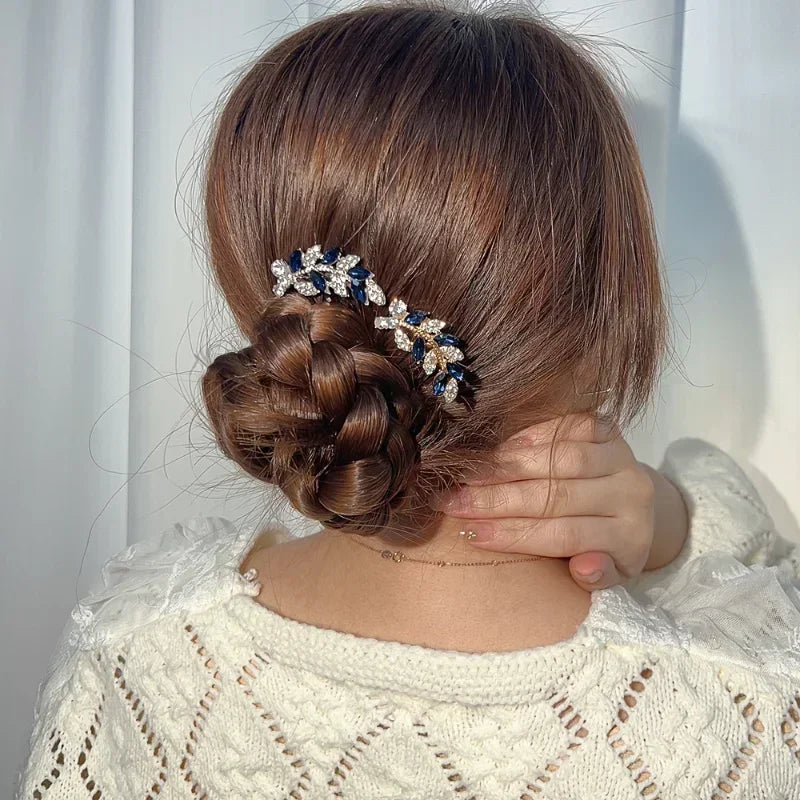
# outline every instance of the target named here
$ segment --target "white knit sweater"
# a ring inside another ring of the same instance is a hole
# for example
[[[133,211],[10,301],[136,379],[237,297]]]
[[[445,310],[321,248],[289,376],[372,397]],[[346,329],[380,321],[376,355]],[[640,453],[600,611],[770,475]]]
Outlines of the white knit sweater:
[[[223,519],[198,516],[131,547],[105,565],[102,588],[77,605],[38,696],[30,757],[19,777],[19,798],[118,800],[224,800],[349,798],[353,800],[603,800],[800,799],[800,553],[775,534],[769,515],[746,477],[726,455],[700,440],[681,440],[669,448],[662,469],[683,491],[691,510],[691,533],[685,549],[672,565],[618,588],[594,592],[589,617],[571,638],[559,644],[509,653],[470,654],[353,636],[284,618],[254,601],[260,586],[237,569],[258,532],[240,532]]]

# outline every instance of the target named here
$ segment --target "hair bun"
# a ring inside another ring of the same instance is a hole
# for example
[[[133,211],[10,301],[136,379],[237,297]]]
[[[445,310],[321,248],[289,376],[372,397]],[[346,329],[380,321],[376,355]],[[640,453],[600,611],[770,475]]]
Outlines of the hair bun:
[[[405,364],[378,350],[375,331],[363,310],[346,304],[315,302],[296,294],[282,298],[279,305],[271,299],[248,348],[217,357],[204,375],[202,390],[212,426],[222,450],[251,475],[281,488],[297,510],[327,526],[368,533],[384,528],[392,515],[403,504],[416,481],[420,452],[413,430],[437,416],[435,406],[415,389]]]

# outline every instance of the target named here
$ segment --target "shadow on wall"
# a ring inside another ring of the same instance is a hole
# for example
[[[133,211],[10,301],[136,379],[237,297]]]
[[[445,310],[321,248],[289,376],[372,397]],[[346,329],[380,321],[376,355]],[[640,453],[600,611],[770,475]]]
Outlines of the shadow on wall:
[[[684,127],[675,128],[665,146],[666,159],[654,159],[662,164],[662,182],[650,167],[647,155],[653,156],[653,142],[664,137],[664,114],[650,106],[639,104],[629,109],[650,180],[665,188],[663,213],[659,213],[658,192],[653,192],[658,218],[667,222],[658,230],[665,259],[671,307],[674,360],[667,364],[652,413],[630,438],[641,457],[656,463],[670,441],[687,435],[704,438],[728,451],[743,467],[761,493],[782,535],[800,541],[800,525],[773,484],[748,461],[759,443],[768,406],[767,389],[768,356],[764,347],[762,315],[752,277],[753,270],[737,213],[723,175],[712,154]]]

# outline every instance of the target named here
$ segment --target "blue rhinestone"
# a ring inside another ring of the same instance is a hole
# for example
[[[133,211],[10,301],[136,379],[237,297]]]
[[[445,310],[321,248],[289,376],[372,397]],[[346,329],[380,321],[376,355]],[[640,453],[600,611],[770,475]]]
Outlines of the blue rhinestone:
[[[348,274],[351,278],[361,280],[365,280],[370,277],[372,273],[368,270],[362,266],[358,265],[353,267],[348,270]]]
[[[412,311],[406,315],[405,320],[408,324],[417,326],[428,316],[427,312],[421,311]]]
[[[460,340],[456,337],[450,334],[440,334],[435,337],[434,341],[438,344],[445,346],[451,346],[461,348],[462,344]]]
[[[334,263],[338,259],[340,252],[340,248],[333,248],[325,251],[321,260],[322,264],[329,264]]]
[[[447,370],[450,375],[457,380],[462,381],[465,375],[464,368],[460,365],[453,363],[447,363]]]
[[[327,285],[326,281],[322,274],[315,270],[311,270],[309,274],[310,281],[317,290],[321,292],[324,292]]]
[[[302,251],[298,249],[292,252],[289,258],[289,263],[291,272],[295,272],[299,271],[302,267]]]
[[[366,304],[367,300],[366,288],[362,282],[351,281],[351,289],[353,296],[358,302],[362,304]]]
[[[446,372],[442,372],[436,379],[433,384],[432,390],[434,395],[438,396],[443,394],[450,377]]]
[[[421,337],[417,337],[413,343],[412,352],[412,356],[416,361],[420,361],[424,358],[425,354],[425,345],[424,341]]]

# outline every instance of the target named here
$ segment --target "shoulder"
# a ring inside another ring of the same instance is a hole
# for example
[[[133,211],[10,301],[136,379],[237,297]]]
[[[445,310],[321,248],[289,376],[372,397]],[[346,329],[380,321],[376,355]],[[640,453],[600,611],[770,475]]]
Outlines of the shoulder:
[[[714,550],[726,552],[746,564],[776,565],[781,564],[796,577],[800,577],[800,553],[797,546],[781,537],[763,500],[739,463],[721,448],[701,439],[685,438],[673,442],[667,449],[659,469],[680,491],[687,506],[690,528],[685,547],[668,572],[684,566],[696,558]]]
[[[255,543],[266,543],[266,536],[257,529],[242,528],[222,517],[198,514],[150,534],[106,560],[90,591],[73,606],[52,653],[45,675],[38,687],[35,716],[69,696],[79,696],[76,686],[69,686],[82,675],[92,673],[120,641],[131,634],[160,627],[167,631],[182,612],[198,612],[218,607],[237,594],[258,595],[260,586],[246,570],[245,560]],[[279,541],[290,536],[286,530],[274,529],[269,541]]]
[[[151,534],[114,555],[106,561],[92,590],[75,605],[64,636],[71,645],[84,651],[110,642],[156,620],[183,610],[203,610],[240,593],[257,593],[257,588],[240,567],[253,544],[262,537],[257,530],[238,527],[226,518],[199,514]]]
[[[800,680],[800,588],[786,572],[775,566],[747,566],[723,551],[713,551],[695,559],[663,581],[647,587],[616,586],[596,593],[587,626],[598,640],[625,647],[640,646],[682,651],[687,655],[720,665],[737,666],[752,671]]]
[[[613,643],[676,647],[699,658],[739,665],[748,669],[800,677],[800,547],[780,536],[762,499],[740,465],[728,453],[706,441],[686,438],[675,441],[667,448],[660,470],[681,492],[689,513],[689,533],[680,555],[668,566],[641,574],[620,586],[598,593],[593,614],[598,635]]]
[[[711,514],[715,512],[730,519],[730,511],[736,511],[745,519],[761,523],[770,521],[767,509],[754,486],[742,468],[733,457],[716,445],[698,438],[683,438],[672,442],[666,450],[659,470],[681,489],[691,510],[701,510]]]

